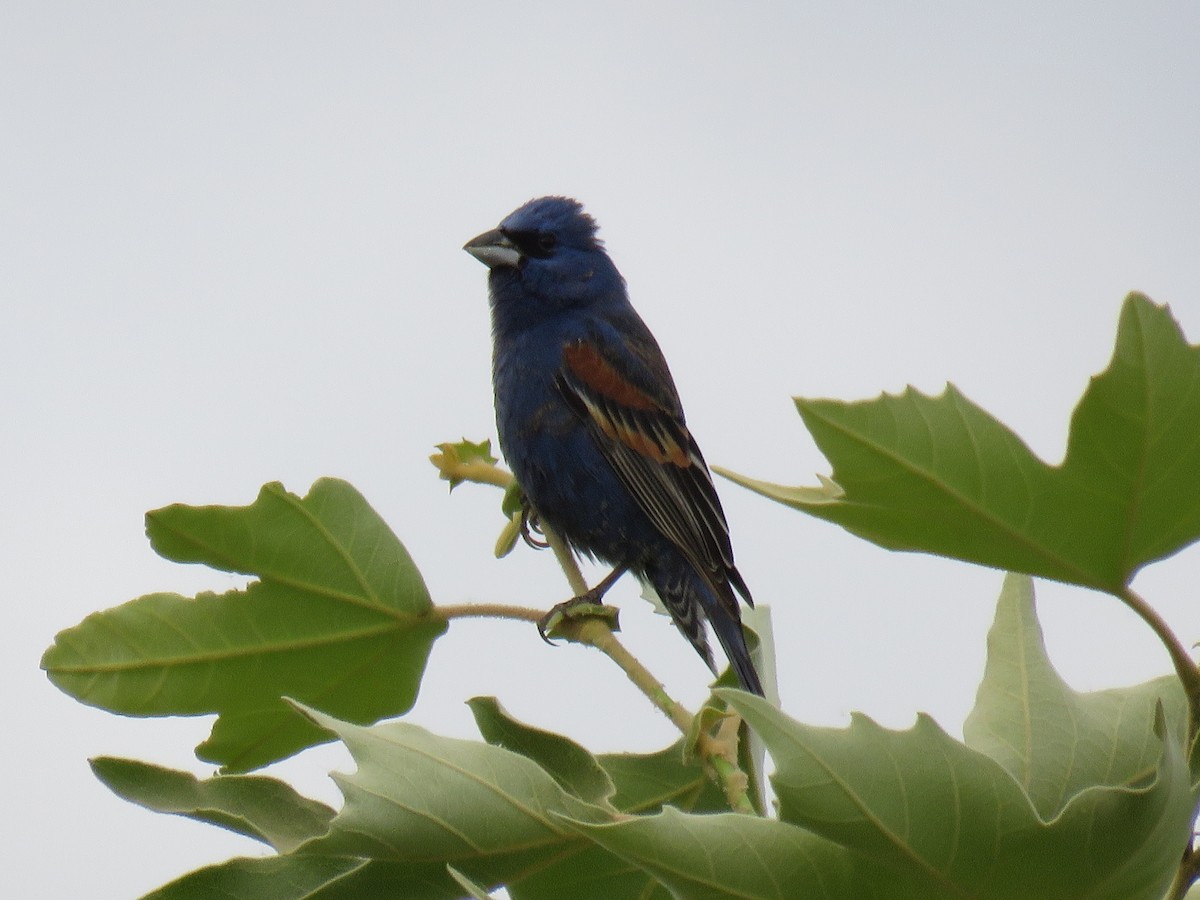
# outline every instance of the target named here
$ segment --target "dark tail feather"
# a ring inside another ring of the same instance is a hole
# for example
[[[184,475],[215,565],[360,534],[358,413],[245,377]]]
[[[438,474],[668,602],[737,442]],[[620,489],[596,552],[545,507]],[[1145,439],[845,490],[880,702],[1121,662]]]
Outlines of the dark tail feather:
[[[709,621],[743,689],[760,696],[766,695],[751,659],[737,609],[737,601],[731,589],[726,585],[728,607],[715,594],[711,587],[689,567],[684,571],[678,572],[674,578],[666,577],[660,572],[647,572],[656,591],[671,614],[676,626],[688,639],[713,672],[717,674],[704,627],[704,618]]]
[[[709,620],[742,688],[759,696],[765,696],[763,687],[751,659],[740,620],[736,615],[732,615],[718,604],[716,608],[709,611]]]

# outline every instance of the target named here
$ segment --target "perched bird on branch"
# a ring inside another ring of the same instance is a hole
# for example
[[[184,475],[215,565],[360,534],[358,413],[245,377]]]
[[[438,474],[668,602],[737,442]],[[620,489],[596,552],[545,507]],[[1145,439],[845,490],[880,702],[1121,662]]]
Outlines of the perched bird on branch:
[[[710,623],[743,688],[762,696],[763,689],[748,652],[735,591],[751,606],[752,598],[734,563],[727,523],[704,458],[687,428],[673,379],[656,341],[630,303],[623,279],[596,235],[597,225],[575,199],[545,197],[530,201],[507,216],[497,228],[468,241],[464,249],[491,269],[488,278],[494,343],[493,375],[500,446],[537,518],[562,536],[575,550],[614,566],[613,572],[578,601],[595,602],[627,570],[654,588],[679,628],[715,673],[704,622]]]

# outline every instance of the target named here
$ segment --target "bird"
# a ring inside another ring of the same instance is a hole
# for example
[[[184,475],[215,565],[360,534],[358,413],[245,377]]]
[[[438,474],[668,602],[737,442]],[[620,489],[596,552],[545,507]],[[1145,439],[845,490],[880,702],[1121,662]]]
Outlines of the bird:
[[[504,218],[497,227],[469,240],[462,248],[487,267],[493,346],[493,387],[500,448],[531,508],[531,518],[558,533],[575,552],[614,567],[610,574],[578,600],[600,603],[603,593],[627,571],[655,590],[680,631],[716,675],[704,623],[711,625],[742,689],[761,696],[765,693],[747,647],[737,594],[752,608],[752,595],[734,563],[728,525],[707,464],[687,426],[677,390],[658,343],[630,302],[625,282],[597,234],[599,226],[579,201],[561,195],[531,199]]]

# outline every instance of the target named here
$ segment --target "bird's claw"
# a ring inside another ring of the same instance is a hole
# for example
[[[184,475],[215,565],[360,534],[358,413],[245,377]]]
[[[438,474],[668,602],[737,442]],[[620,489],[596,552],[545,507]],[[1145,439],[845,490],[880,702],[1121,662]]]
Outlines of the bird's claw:
[[[538,635],[548,644],[555,646],[550,637],[564,637],[570,640],[570,635],[562,632],[560,627],[568,622],[583,618],[593,617],[606,619],[613,631],[619,631],[618,608],[601,603],[600,594],[594,589],[552,607],[537,623]]]
[[[543,535],[538,516],[525,499],[522,505],[520,531],[521,537],[528,546],[534,549],[543,550],[550,546],[548,541],[533,536],[535,532],[539,535]]]

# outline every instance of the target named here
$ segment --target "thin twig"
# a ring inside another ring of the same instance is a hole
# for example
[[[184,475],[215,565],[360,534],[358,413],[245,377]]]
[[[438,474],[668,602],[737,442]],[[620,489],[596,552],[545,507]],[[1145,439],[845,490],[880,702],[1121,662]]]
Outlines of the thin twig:
[[[606,621],[597,617],[583,617],[561,623],[556,630],[570,640],[593,647],[608,656],[626,675],[633,684],[686,736],[691,728],[694,716],[680,704],[668,695],[664,685],[622,644]]]
[[[556,626],[556,633],[574,642],[594,647],[614,661],[634,684],[686,737],[691,736],[696,717],[668,694],[664,686],[617,638],[607,620],[594,616],[566,619]],[[723,716],[715,737],[702,730],[695,737],[695,754],[703,761],[705,770],[723,791],[733,811],[753,815],[759,815],[748,794],[749,779],[737,763],[738,728],[741,720],[736,716]]]
[[[613,660],[632,682],[686,737],[692,734],[695,716],[668,694],[665,687],[618,639],[609,620],[596,616],[586,616],[575,619],[566,618],[556,626],[556,632],[569,640],[596,648]],[[704,762],[704,768],[723,790],[733,811],[754,815],[758,814],[748,794],[749,779],[738,765],[737,749],[739,717],[729,716],[724,718],[715,738],[701,730],[696,736],[695,752]],[[553,550],[576,596],[586,593],[588,588],[570,548],[553,530],[543,527],[543,533]]]

